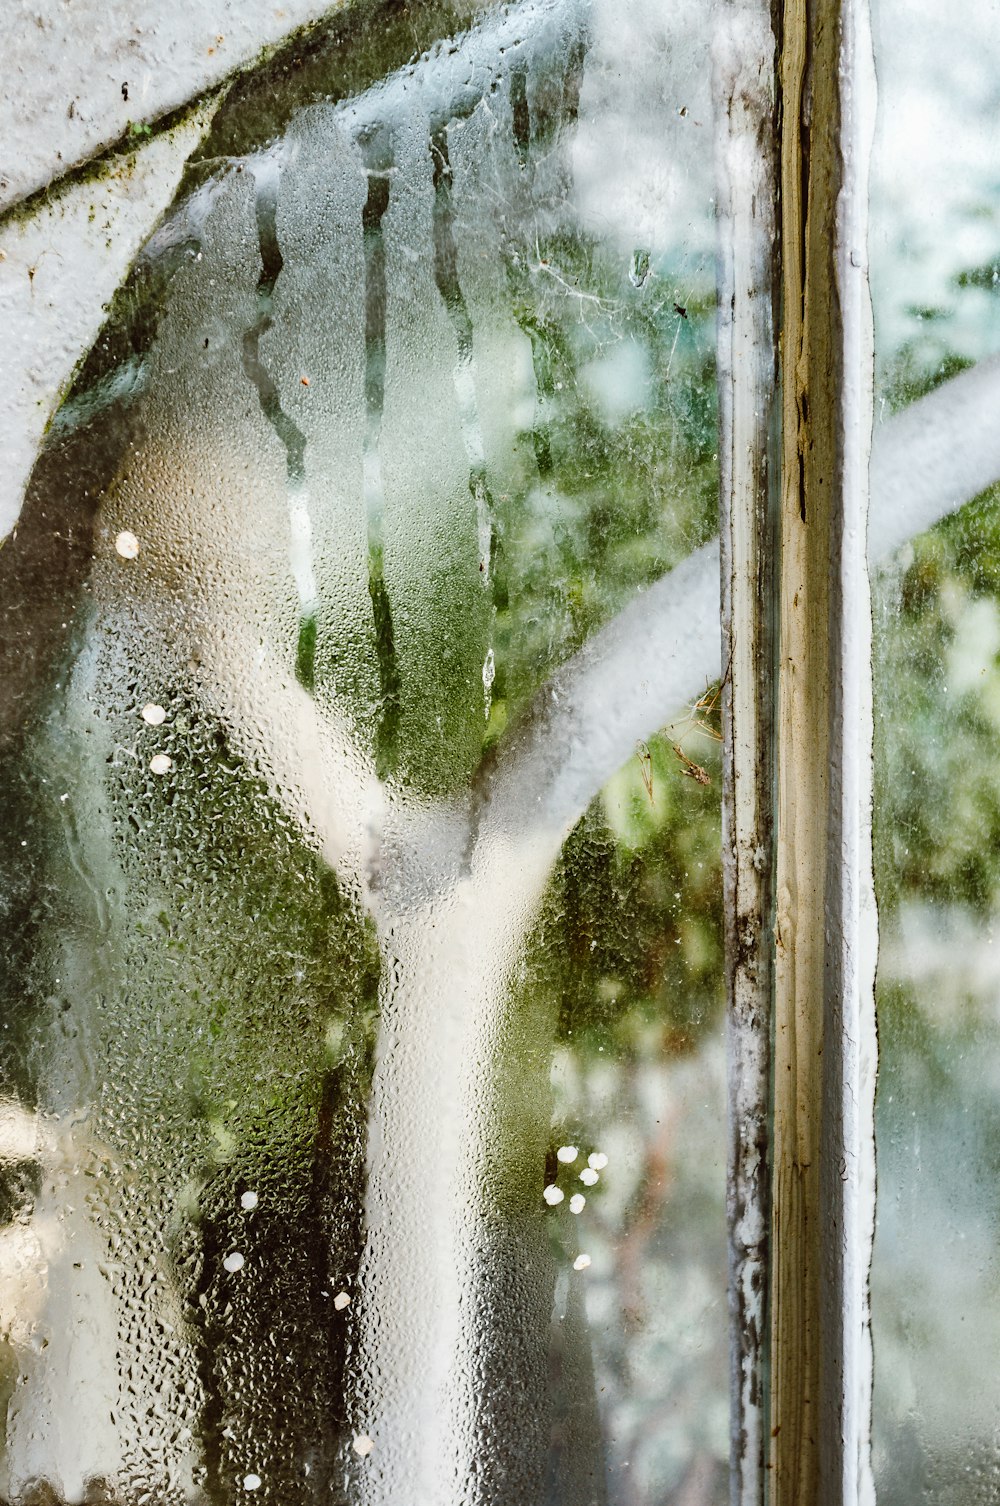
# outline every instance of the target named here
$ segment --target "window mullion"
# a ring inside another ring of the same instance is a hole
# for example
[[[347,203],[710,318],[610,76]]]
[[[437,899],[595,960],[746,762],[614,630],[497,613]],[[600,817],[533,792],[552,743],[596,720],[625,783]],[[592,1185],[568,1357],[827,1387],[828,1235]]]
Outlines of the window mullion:
[[[731,1461],[733,1506],[761,1506],[767,1451],[766,1389],[769,1187],[770,1010],[773,993],[773,781],[773,695],[772,691],[774,564],[773,457],[777,360],[776,294],[778,271],[776,228],[778,156],[775,129],[775,45],[768,0],[737,1],[720,11],[714,62],[718,128],[716,151],[719,240],[719,347],[721,550],[723,633],[723,842],[727,959],[729,1103],[728,1197],[731,1341]]]
[[[726,805],[734,1126],[731,1173],[735,1354],[744,1374],[734,1425],[742,1506],[756,1499],[778,1506],[861,1502],[869,1497],[868,1426],[871,1363],[867,1327],[867,1275],[873,1219],[874,945],[870,826],[871,758],[870,614],[865,549],[872,351],[865,245],[867,167],[874,88],[866,0],[788,0],[777,15],[777,143],[756,132],[761,186],[777,151],[778,343],[775,462],[768,476],[765,381],[772,350],[771,290],[740,266],[740,239],[757,236],[757,260],[763,266],[768,214],[722,234],[730,306],[723,322],[723,585],[732,691],[728,698]],[[749,1358],[742,1299],[756,1277],[765,1333]],[[770,1074],[768,1173],[759,1172],[764,1062]],[[770,1233],[766,1277],[742,1230],[753,1225]],[[729,217],[735,226],[747,183],[730,170]],[[742,321],[748,331],[745,360],[733,338]],[[763,1434],[763,1469],[750,1441]],[[731,102],[728,130],[739,134]]]

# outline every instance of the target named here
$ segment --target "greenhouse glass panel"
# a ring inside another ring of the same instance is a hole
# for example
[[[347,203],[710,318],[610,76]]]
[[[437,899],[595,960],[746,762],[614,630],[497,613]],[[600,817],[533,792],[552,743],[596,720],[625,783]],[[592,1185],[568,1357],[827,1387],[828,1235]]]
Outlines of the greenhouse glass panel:
[[[938,7],[881,0],[875,8],[880,117],[873,171],[872,276],[877,358],[876,436],[896,424],[910,454],[906,485],[895,492],[895,522],[872,543],[885,565],[875,582],[876,870],[881,940],[878,982],[880,1073],[877,1100],[878,1219],[872,1277],[875,1472],[880,1506],[932,1500],[940,1506],[974,1506],[997,1499],[1000,1313],[998,1069],[1000,1065],[1000,981],[995,943],[1000,906],[997,732],[1000,721],[1000,494],[996,487],[996,354],[1000,348],[1000,148],[996,127],[1000,60],[995,5],[972,3],[947,22]]]
[[[457,2],[354,8],[234,88],[50,429],[17,530],[2,549],[3,964],[0,1495],[14,1503],[403,1503],[419,1506],[718,1506],[729,1497],[719,740],[718,499],[710,5],[536,0],[485,11]]]

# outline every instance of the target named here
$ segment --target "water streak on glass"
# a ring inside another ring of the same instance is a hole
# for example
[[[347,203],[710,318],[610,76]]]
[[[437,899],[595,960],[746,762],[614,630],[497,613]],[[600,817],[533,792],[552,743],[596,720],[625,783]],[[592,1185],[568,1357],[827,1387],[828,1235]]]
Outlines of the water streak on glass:
[[[679,602],[717,525],[709,6],[528,0],[495,10],[416,4],[280,67],[222,117],[169,216],[146,249],[53,429],[17,533],[3,548],[3,1082],[0,1086],[0,1496],[12,1503],[415,1503],[419,1506],[722,1506],[728,1457],[717,693],[651,646],[641,610],[617,614],[675,567]],[[677,647],[719,641],[713,597],[677,622]],[[583,690],[605,684],[597,713]]]

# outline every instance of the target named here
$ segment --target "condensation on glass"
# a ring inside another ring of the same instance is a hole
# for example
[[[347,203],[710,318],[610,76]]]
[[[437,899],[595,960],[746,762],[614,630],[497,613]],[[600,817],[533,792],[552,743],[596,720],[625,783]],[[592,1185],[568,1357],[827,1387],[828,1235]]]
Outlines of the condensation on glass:
[[[709,6],[535,0],[483,14],[421,5],[367,17],[278,66],[223,114],[51,430],[18,530],[2,549],[3,1095],[0,1101],[0,1494],[12,1502],[326,1502],[582,1506],[722,1503],[728,1457],[717,708],[716,586],[700,548],[717,528]],[[677,605],[674,667],[653,626]]]
[[[875,1367],[875,1468],[880,1506],[932,1501],[942,1506],[984,1506],[1000,1496],[1000,1379],[996,1359],[1000,1337],[1000,938],[1000,761],[1000,492],[987,489],[928,532],[909,537],[934,519],[919,515],[919,486],[899,502],[898,547],[876,579],[876,860],[881,940],[878,984],[880,1079],[877,1100],[878,1222],[872,1278]],[[1000,56],[996,5],[975,2],[946,17],[937,5],[880,0],[875,9],[880,116],[873,178],[872,265],[877,354],[876,423],[907,406],[1000,351]],[[955,407],[942,418],[916,408],[913,435],[961,478],[996,430],[996,396],[988,397],[967,433],[989,366],[955,382]],[[965,498],[997,475],[982,471]]]

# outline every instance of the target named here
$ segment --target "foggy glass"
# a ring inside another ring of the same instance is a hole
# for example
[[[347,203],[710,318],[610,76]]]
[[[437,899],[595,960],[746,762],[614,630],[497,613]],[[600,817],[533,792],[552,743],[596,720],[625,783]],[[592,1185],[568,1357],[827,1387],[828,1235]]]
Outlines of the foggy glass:
[[[875,1472],[880,1506],[932,1501],[939,1506],[981,1506],[1000,1492],[1000,1381],[996,1361],[1000,1332],[1000,977],[995,950],[1000,904],[1000,568],[1000,494],[995,487],[899,550],[875,581],[876,679],[876,869],[880,932],[878,991],[880,1066],[877,1106],[878,1205],[872,1278]],[[872,269],[877,358],[876,425],[959,371],[1000,351],[1000,135],[1000,10],[984,0],[947,17],[939,6],[880,0],[875,9],[879,109],[872,205]]]
[[[365,10],[235,90],[53,425],[17,530],[0,551],[3,1039],[0,1115],[0,1494],[12,1502],[326,1502],[578,1506],[708,1506],[728,1498],[718,715],[715,694],[661,710],[666,730],[609,758],[617,696],[653,695],[659,670],[635,613],[627,622],[628,673],[595,715],[569,717],[570,691],[623,634],[616,614],[717,531],[710,6],[532,0],[481,14],[464,5]]]

